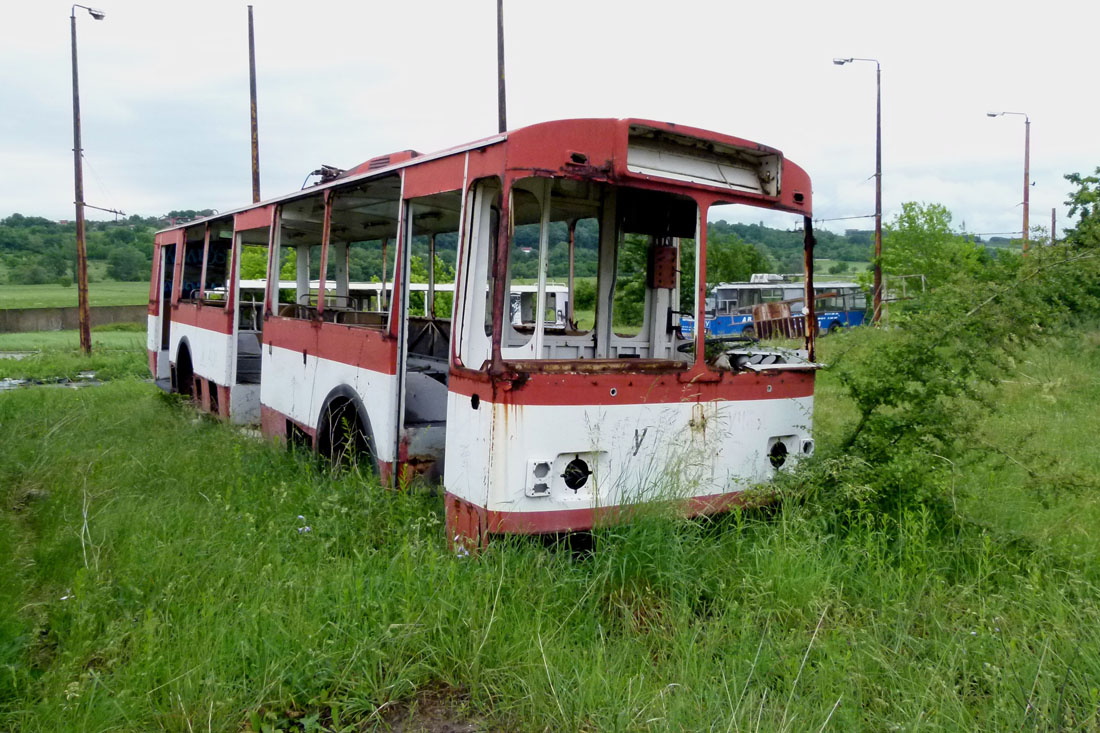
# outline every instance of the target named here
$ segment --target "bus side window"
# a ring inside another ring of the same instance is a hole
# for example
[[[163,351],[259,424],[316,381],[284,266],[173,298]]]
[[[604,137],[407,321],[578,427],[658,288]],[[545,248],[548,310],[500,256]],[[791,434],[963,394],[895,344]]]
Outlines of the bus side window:
[[[197,297],[201,284],[203,252],[205,240],[205,226],[195,226],[184,231],[185,242],[184,240],[183,268],[181,280],[181,291],[180,300],[189,301]]]
[[[288,258],[294,261],[295,287],[293,302],[279,306],[278,315],[295,318],[310,318],[314,312],[315,294],[311,290],[311,276],[320,266],[320,249],[324,211],[324,203],[322,194],[314,194],[284,204],[281,210],[280,223],[280,248],[282,252],[291,252]]]
[[[337,190],[332,198],[328,262],[331,285],[326,291],[326,308],[332,308],[334,321],[345,325],[382,328],[387,324],[392,296],[397,250],[397,225],[400,203],[400,177],[393,175],[368,180]]]

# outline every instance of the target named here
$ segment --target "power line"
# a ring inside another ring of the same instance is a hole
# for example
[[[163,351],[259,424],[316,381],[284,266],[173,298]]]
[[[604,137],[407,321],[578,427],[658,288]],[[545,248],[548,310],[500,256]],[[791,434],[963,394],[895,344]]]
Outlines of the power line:
[[[860,219],[875,218],[874,214],[866,215],[842,217],[830,218],[815,219],[814,222],[817,223],[835,221],[849,220]]]

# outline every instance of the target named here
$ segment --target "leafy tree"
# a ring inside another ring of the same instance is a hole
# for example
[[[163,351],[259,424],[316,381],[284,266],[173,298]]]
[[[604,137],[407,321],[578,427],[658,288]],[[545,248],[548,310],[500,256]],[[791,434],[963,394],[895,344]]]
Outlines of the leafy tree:
[[[424,259],[418,255],[411,255],[410,262],[410,281],[414,283],[429,283],[429,276],[428,267]],[[434,309],[436,317],[451,317],[453,305],[453,293],[437,291],[435,295]],[[436,284],[455,282],[455,270],[437,255],[435,259],[435,280]],[[419,314],[424,312],[426,293],[422,292],[410,292],[409,297],[409,312]]]
[[[108,257],[108,273],[111,278],[121,281],[139,281],[149,277],[148,263],[143,255],[135,249],[129,248],[119,248],[111,251]]]
[[[983,247],[955,233],[951,227],[952,214],[941,204],[924,204],[916,202],[907,202],[902,204],[902,210],[884,229],[882,268],[888,275],[921,274],[926,276],[928,284],[933,287],[945,283],[960,275],[976,275],[988,258]]]
[[[240,274],[240,279],[266,279],[267,255],[268,253],[266,248],[256,247],[242,247],[241,257]]]
[[[1065,237],[1068,242],[1080,246],[1095,246],[1100,244],[1100,166],[1093,175],[1085,176],[1075,173],[1065,175],[1066,180],[1078,187],[1065,203],[1070,207],[1069,212],[1070,217],[1081,216],[1076,226],[1065,231]]]

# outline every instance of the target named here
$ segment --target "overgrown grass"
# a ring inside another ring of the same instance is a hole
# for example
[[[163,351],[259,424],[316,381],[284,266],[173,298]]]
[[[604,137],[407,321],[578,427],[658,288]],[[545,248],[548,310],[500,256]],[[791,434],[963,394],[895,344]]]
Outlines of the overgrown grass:
[[[0,352],[32,352],[20,359],[0,358],[0,378],[43,380],[62,378],[75,379],[82,372],[94,371],[97,379],[104,380],[133,376],[143,378],[148,376],[144,328],[140,333],[134,330],[132,324],[113,324],[102,329],[94,329],[92,333],[93,354],[87,357],[79,350],[79,332],[73,331],[15,333],[0,334]]]
[[[0,290],[0,309],[19,308],[74,307],[78,304],[77,285],[65,286],[54,284],[31,285],[5,284]],[[148,302],[149,282],[138,282],[98,281],[89,283],[88,289],[90,305],[140,305]]]
[[[971,490],[960,521],[945,526],[918,508],[890,517],[856,514],[839,534],[809,507],[688,522],[653,512],[597,534],[592,553],[523,540],[498,541],[477,558],[457,558],[444,545],[440,499],[425,492],[389,492],[355,474],[325,474],[315,464],[180,408],[146,384],[124,381],[85,391],[27,390],[0,396],[0,422],[7,437],[0,465],[0,574],[9,581],[0,585],[0,728],[101,730],[288,728],[354,730],[380,725],[396,704],[428,693],[449,699],[454,717],[505,730],[691,730],[1096,729],[1100,724],[1100,605],[1096,566],[1058,537],[1092,530],[1091,495],[1067,490],[1049,509],[1022,519],[1009,506],[1038,507],[1029,475],[1006,460],[959,467],[958,482]],[[1003,387],[1004,412],[983,425],[982,438],[1032,468],[1016,441],[1039,434],[1052,449],[1068,418],[1084,417],[1100,403],[1094,334],[1029,351],[1020,372],[1058,372],[1039,400],[1021,381]],[[818,444],[825,454],[850,415],[826,372],[818,393]],[[1094,469],[1096,457],[1081,444],[1057,453],[1066,472]]]

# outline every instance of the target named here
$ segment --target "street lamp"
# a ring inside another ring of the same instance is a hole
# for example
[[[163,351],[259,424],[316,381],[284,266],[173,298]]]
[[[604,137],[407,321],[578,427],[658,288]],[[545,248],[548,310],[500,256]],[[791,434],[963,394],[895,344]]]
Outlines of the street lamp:
[[[882,180],[881,163],[881,67],[879,61],[875,59],[850,57],[852,58],[834,58],[833,63],[839,66],[853,62],[868,62],[876,64],[876,163],[875,176],[876,182],[875,205],[875,227],[873,277],[873,307],[872,322],[878,324],[881,316],[882,298],[882,280],[881,257],[882,231],[882,199],[881,184]]]
[[[72,71],[73,98],[74,164],[76,225],[78,296],[80,337],[81,348],[85,354],[91,354],[90,317],[88,299],[87,264],[85,240],[85,231],[81,136],[80,123],[76,25],[76,7],[84,8],[96,21],[106,18],[103,11],[74,3],[71,14]]]
[[[1025,256],[1028,250],[1029,234],[1029,192],[1030,188],[1029,171],[1029,154],[1030,120],[1028,114],[1021,112],[1005,112],[996,113],[992,112],[986,113],[989,118],[1008,115],[1025,116],[1024,176],[1023,213],[1023,252]]]

